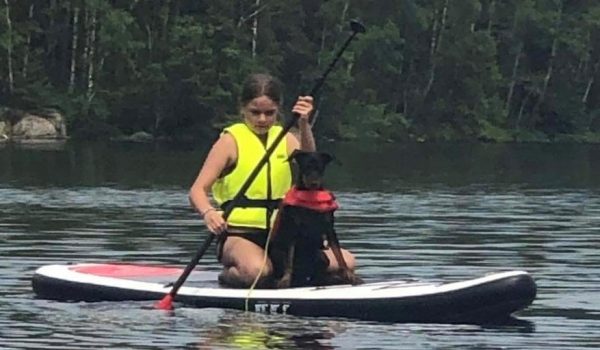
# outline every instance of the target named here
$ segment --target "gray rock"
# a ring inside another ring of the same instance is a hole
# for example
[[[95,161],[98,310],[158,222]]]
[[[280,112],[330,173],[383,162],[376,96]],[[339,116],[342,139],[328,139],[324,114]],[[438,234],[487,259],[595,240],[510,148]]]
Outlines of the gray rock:
[[[153,141],[154,138],[153,135],[143,131],[140,131],[135,133],[130,136],[130,140],[136,142],[149,142]]]
[[[155,137],[151,134],[143,131],[139,131],[129,135],[116,137],[112,138],[113,141],[126,142],[141,142],[139,143],[148,142],[153,142]]]
[[[12,132],[11,136],[14,138],[32,139],[45,138],[55,138],[59,137],[59,133],[53,123],[46,119],[41,117],[31,115],[27,115],[12,127]]]
[[[10,134],[10,125],[8,122],[1,120],[0,121],[0,143],[1,141],[9,139],[8,134]]]
[[[54,126],[57,132],[58,137],[65,138],[67,137],[67,132],[66,123],[65,119],[61,113],[56,110],[52,109],[47,109],[43,110],[37,111],[31,114],[37,115],[42,117],[46,119],[51,122]]]

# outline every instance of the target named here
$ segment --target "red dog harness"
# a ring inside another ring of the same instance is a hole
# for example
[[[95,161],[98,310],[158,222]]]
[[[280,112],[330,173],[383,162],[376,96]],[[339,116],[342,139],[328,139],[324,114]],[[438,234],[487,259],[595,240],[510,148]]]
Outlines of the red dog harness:
[[[332,212],[338,209],[338,205],[333,194],[326,190],[299,190],[294,185],[286,194],[282,201],[281,206],[293,206],[302,207],[322,213],[328,212]]]
[[[333,194],[331,192],[324,190],[300,190],[293,186],[286,194],[280,203],[279,210],[275,219],[271,232],[278,232],[283,211],[285,210],[285,207],[290,206],[301,207],[319,212],[320,213],[325,213],[332,212],[338,209],[338,205]]]

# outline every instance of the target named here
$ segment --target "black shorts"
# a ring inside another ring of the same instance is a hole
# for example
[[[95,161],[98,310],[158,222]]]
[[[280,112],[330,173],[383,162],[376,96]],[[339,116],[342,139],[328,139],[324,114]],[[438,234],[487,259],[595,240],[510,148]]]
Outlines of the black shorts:
[[[233,227],[229,226],[227,232],[219,235],[219,239],[217,243],[217,259],[221,262],[222,253],[224,244],[227,238],[231,236],[240,237],[245,239],[251,242],[264,249],[266,245],[268,237],[268,233],[266,229],[262,229],[246,227]]]

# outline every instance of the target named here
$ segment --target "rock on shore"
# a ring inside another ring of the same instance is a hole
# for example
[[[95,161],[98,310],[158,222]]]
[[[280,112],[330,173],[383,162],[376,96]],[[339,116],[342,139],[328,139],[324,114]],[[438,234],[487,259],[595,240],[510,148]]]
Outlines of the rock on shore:
[[[9,142],[7,141],[20,142],[59,141],[65,140],[68,136],[67,135],[65,119],[59,112],[52,110],[29,112],[11,109],[6,109],[0,113],[0,142]]]

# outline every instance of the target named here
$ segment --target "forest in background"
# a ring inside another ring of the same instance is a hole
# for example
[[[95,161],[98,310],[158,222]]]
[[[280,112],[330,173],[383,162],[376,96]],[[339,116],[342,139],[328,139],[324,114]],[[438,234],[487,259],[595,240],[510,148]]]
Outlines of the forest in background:
[[[53,109],[65,114],[72,136],[95,138],[145,131],[159,137],[190,140],[212,133],[223,125],[239,117],[237,98],[243,79],[251,72],[268,72],[280,78],[286,87],[287,106],[300,94],[309,90],[349,35],[348,19],[361,19],[368,31],[353,42],[329,77],[318,99],[317,135],[333,139],[374,138],[386,140],[574,141],[581,142],[600,142],[600,1],[596,0],[168,0],[0,0],[0,108],[29,110]]]

